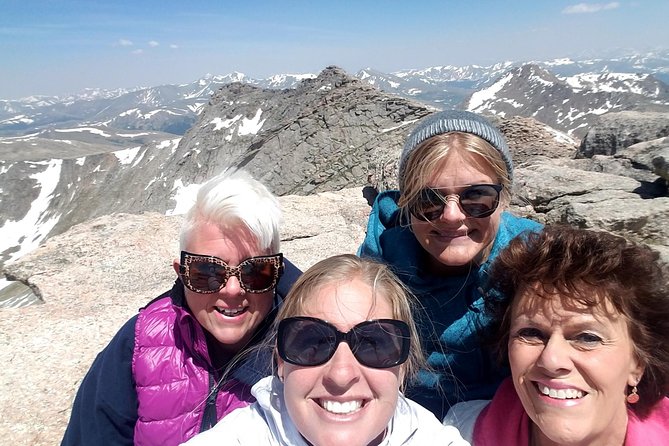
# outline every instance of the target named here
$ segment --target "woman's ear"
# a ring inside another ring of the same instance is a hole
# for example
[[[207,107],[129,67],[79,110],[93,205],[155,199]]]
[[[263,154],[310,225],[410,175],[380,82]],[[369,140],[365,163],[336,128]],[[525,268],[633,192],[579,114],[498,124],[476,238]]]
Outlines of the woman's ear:
[[[179,275],[180,277],[180,263],[178,259],[174,259],[173,262],[173,268],[178,277]]]
[[[645,370],[645,366],[641,360],[635,355],[631,364],[630,372],[628,378],[628,385],[633,387],[638,385],[642,378]]]

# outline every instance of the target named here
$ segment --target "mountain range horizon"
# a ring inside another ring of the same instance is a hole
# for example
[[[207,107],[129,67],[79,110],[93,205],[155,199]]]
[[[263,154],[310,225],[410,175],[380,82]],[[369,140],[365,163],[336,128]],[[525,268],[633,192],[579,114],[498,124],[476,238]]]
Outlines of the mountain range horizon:
[[[405,68],[388,72],[376,69],[370,66],[362,68],[355,72],[356,76],[366,72],[384,73],[390,75],[404,77],[412,74],[451,70],[455,73],[462,73],[461,79],[476,79],[478,74],[487,70],[530,64],[543,65],[551,67],[582,65],[593,65],[596,71],[602,70],[596,66],[607,61],[630,61],[632,66],[637,65],[642,60],[655,59],[668,63],[663,67],[654,66],[659,69],[657,72],[662,80],[669,83],[669,47],[664,48],[659,47],[652,50],[637,51],[628,49],[622,49],[616,54],[612,54],[587,57],[568,56],[555,58],[522,60],[504,60],[489,64],[447,64],[427,66],[422,68]],[[291,86],[298,80],[316,77],[318,73],[308,72],[276,73],[266,77],[259,77],[247,76],[243,71],[233,70],[225,74],[206,73],[191,82],[179,82],[157,83],[149,85],[139,85],[131,87],[101,88],[93,86],[85,87],[78,90],[62,94],[34,94],[13,98],[0,98],[0,102],[18,102],[39,99],[56,98],[66,100],[100,97],[112,97],[154,87],[173,85],[184,85],[204,79],[213,79],[230,82],[236,81],[262,85],[272,88],[290,88],[283,86],[292,79]]]
[[[522,62],[504,62],[488,66],[470,65],[460,66],[446,65],[404,70],[389,73],[367,68],[350,75],[384,92],[425,104],[436,109],[465,109],[501,116],[532,116],[557,129],[581,137],[592,118],[609,110],[619,110],[637,107],[669,107],[669,49],[610,58],[574,59],[555,59],[530,63]],[[224,75],[206,74],[193,82],[140,88],[110,90],[91,88],[70,96],[30,96],[20,100],[0,100],[0,159],[19,159],[29,152],[32,159],[48,159],[49,152],[78,154],[109,151],[133,147],[151,140],[182,136],[196,121],[198,115],[214,93],[225,85],[238,82],[273,91],[296,88],[304,81],[313,80],[318,74],[276,74],[264,79],[254,79],[240,72],[232,72]],[[577,106],[569,108],[562,102],[553,102],[548,110],[540,105],[542,91],[554,101],[572,100]],[[554,84],[552,92],[543,90]]]

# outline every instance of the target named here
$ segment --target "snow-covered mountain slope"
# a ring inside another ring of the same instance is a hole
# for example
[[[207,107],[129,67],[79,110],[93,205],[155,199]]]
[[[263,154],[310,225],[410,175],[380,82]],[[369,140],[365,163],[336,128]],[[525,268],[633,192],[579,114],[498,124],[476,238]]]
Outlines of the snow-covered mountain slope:
[[[560,77],[537,65],[529,64],[508,71],[493,84],[472,94],[464,104],[464,108],[479,113],[489,113],[504,117],[519,116],[532,117],[579,138],[583,136],[591,124],[599,115],[616,110],[669,108],[669,86],[648,74],[610,73],[587,73],[566,77]]]

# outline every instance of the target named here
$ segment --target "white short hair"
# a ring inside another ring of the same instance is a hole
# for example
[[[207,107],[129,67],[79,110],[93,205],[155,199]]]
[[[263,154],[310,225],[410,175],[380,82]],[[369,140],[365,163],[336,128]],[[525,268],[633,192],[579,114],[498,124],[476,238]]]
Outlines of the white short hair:
[[[199,223],[210,223],[220,227],[243,224],[248,228],[255,238],[261,250],[269,250],[273,253],[280,253],[280,236],[279,231],[282,215],[278,199],[260,182],[254,179],[246,171],[234,168],[229,168],[206,182],[199,189],[195,203],[185,216],[180,236],[180,242],[181,250],[185,249],[189,236]]]

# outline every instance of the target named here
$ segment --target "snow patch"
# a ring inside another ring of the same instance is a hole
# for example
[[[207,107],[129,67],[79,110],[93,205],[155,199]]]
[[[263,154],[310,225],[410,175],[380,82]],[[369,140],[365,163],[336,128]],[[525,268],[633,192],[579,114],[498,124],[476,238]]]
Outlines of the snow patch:
[[[131,138],[141,136],[148,136],[151,134],[147,132],[145,132],[143,133],[128,134],[122,133],[117,133],[117,136]]]
[[[198,191],[201,185],[199,184],[193,184],[185,186],[180,178],[174,181],[172,189],[172,198],[176,203],[174,208],[165,212],[165,216],[176,215],[180,215],[184,214],[194,205]]]
[[[172,147],[172,154],[180,141],[181,138],[174,138],[176,139],[172,139],[164,140],[157,144],[156,147],[158,149],[165,149],[171,147]]]
[[[136,147],[122,150],[113,152],[113,153],[117,158],[122,165],[126,165],[132,163],[138,152],[141,146]]]
[[[262,127],[266,119],[261,120],[262,111],[259,107],[255,115],[252,119],[243,119],[238,129],[238,136],[250,135],[254,135],[258,133]]]
[[[511,80],[513,76],[509,73],[494,84],[487,88],[474,93],[472,95],[469,101],[468,108],[469,111],[473,111],[483,106],[487,101],[495,99],[497,93]]]
[[[99,129],[90,127],[81,127],[83,128],[67,129],[54,129],[54,131],[58,133],[81,132],[88,132],[94,134],[95,134],[106,137],[110,137],[111,135]]]
[[[225,128],[226,129],[230,128],[234,124],[242,117],[241,113],[232,118],[224,120],[219,117],[214,118],[209,124],[214,124],[214,132]]]
[[[8,263],[16,260],[39,246],[60,219],[60,214],[49,218],[45,214],[53,197],[54,192],[59,182],[62,164],[62,160],[58,159],[51,160],[29,163],[36,166],[43,165],[47,166],[44,171],[33,174],[29,177],[37,180],[40,191],[39,195],[31,204],[28,213],[19,221],[7,220],[0,230],[0,251],[4,251],[15,246],[19,246],[19,250],[12,252],[9,256]]]

